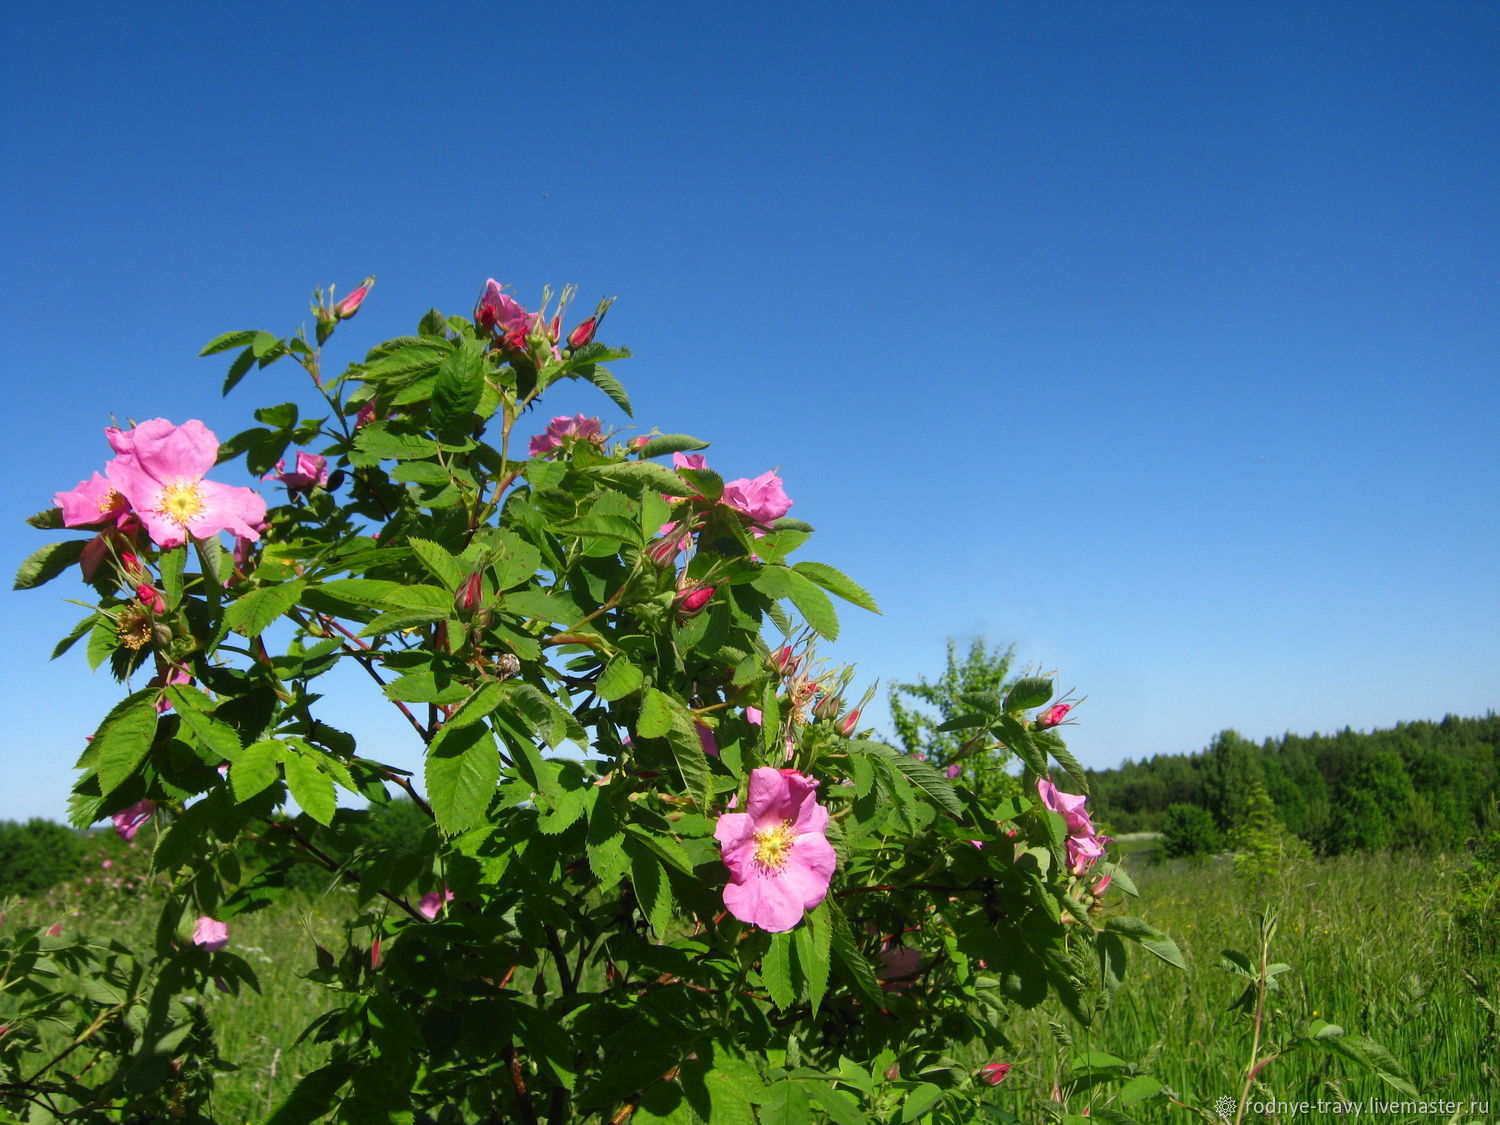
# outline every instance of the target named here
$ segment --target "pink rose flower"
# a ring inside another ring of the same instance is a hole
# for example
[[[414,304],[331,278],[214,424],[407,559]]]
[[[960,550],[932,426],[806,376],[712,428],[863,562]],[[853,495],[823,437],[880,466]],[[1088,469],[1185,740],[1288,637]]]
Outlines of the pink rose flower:
[[[580,413],[571,418],[564,416],[554,417],[543,432],[530,438],[528,449],[531,457],[541,456],[561,447],[566,439],[590,441],[597,444],[603,441],[600,421],[597,417],[588,418]]]
[[[958,763],[953,763],[946,767],[944,772],[947,779],[952,780],[956,779],[962,774],[962,768]]]
[[[1105,854],[1105,845],[1111,842],[1110,838],[1098,835],[1085,808],[1087,797],[1062,792],[1047,778],[1038,778],[1038,791],[1045,806],[1063,817],[1068,834],[1065,843],[1068,869],[1074,876],[1083,876],[1094,862]]]
[[[446,903],[453,901],[454,895],[445,884],[441,891],[430,891],[422,897],[417,907],[418,912],[428,919],[435,919]]]
[[[193,944],[202,947],[210,953],[218,952],[226,947],[229,941],[227,924],[205,915],[197,919],[192,938]]]
[[[793,502],[786,496],[781,479],[774,471],[769,471],[754,479],[739,479],[725,484],[721,503],[750,518],[753,531],[760,533],[776,520],[786,515]]]
[[[745,710],[745,715],[748,722],[754,725],[763,725],[763,713],[761,709],[753,706],[747,706]]]
[[[74,489],[56,493],[54,499],[61,510],[64,525],[68,527],[119,526],[130,513],[130,507],[124,496],[103,476],[95,470],[88,480],[80,482]]]
[[[257,528],[267,516],[264,500],[252,489],[226,485],[203,479],[216,462],[219,446],[217,438],[200,421],[192,420],[179,427],[160,417],[142,423],[130,431],[105,430],[118,456],[105,467],[109,482],[128,500],[155,543],[166,549],[183,545],[189,538],[204,539],[226,530],[251,539],[259,539]]]
[[[129,842],[133,840],[139,829],[153,814],[156,808],[155,802],[149,799],[143,799],[113,814],[112,819],[117,833],[123,841]]]
[[[524,350],[526,336],[539,314],[531,314],[515,300],[503,292],[499,283],[492,278],[487,280],[484,290],[475,306],[474,317],[477,326],[483,331],[492,332],[498,329],[506,344],[519,350]]]
[[[263,480],[277,480],[286,485],[291,492],[307,491],[314,487],[326,487],[329,477],[324,456],[298,451],[295,460],[295,468],[287,472],[284,467],[284,460],[278,460],[274,472],[266,475]]]
[[[711,728],[701,723],[695,723],[695,727],[703,752],[710,757],[719,757],[720,753],[716,738]]]
[[[674,469],[707,470],[706,456],[702,454],[686,454],[679,452],[674,452],[672,456]]]
[[[836,854],[824,835],[830,814],[815,800],[816,781],[796,771],[761,767],[751,771],[746,812],[721,814],[714,831],[731,878],[724,890],[724,905],[736,918],[773,933],[794,928],[806,910],[816,907],[825,897],[837,863]]]
[[[1012,1068],[1010,1064],[999,1062],[991,1062],[984,1065],[981,1069],[981,1078],[987,1085],[998,1086],[1006,1077]]]
[[[165,687],[169,685],[191,684],[192,676],[182,669],[174,666],[159,667],[158,673],[148,682],[147,687]],[[164,713],[173,707],[164,691],[158,698],[154,705],[158,713]]]

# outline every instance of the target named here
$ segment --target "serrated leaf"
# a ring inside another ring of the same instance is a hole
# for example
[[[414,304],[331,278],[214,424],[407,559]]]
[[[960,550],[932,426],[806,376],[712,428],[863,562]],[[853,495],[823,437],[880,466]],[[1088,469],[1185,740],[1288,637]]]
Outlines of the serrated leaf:
[[[425,774],[429,801],[439,828],[450,837],[466,831],[481,822],[496,788],[500,770],[499,754],[493,736],[485,725],[477,723],[459,727],[445,727],[434,740],[428,752]]]
[[[778,1009],[784,1011],[796,1000],[796,992],[792,981],[791,964],[793,939],[790,930],[771,934],[770,944],[761,962],[760,973],[765,988]]]
[[[96,731],[91,746],[92,759],[97,770],[101,792],[107,795],[132,774],[149,750],[156,728],[158,716],[154,705],[157,693],[156,688],[147,688],[127,696],[107,714]]]
[[[1040,677],[1025,677],[1013,684],[1004,697],[1004,709],[1009,712],[1018,712],[1041,706],[1050,700],[1054,692],[1054,685],[1051,679]]]
[[[856,739],[847,744],[851,754],[859,753],[871,755],[882,767],[896,771],[950,813],[962,817],[965,811],[950,782],[929,762],[905,754],[885,744]]]
[[[201,358],[249,344],[256,336],[256,330],[238,330],[224,333],[214,338],[198,353]]]
[[[456,591],[464,579],[464,568],[454,556],[441,546],[428,540],[413,537],[407,543],[424,567],[447,588],[450,593]]]
[[[242,749],[239,735],[230,725],[206,713],[202,706],[204,702],[212,703],[201,693],[195,693],[199,698],[193,698],[193,690],[185,685],[168,685],[164,691],[180,717],[182,725],[188,729],[201,745],[210,752],[205,758],[213,757],[217,760],[236,760]]]
[[[1180,969],[1186,970],[1187,966],[1179,948],[1171,938],[1142,920],[1132,916],[1115,916],[1106,920],[1104,929],[1136,942],[1162,960]]]
[[[855,990],[869,1003],[882,1006],[882,993],[873,969],[856,944],[848,921],[838,906],[826,898],[823,905],[826,909],[831,932],[831,948],[835,958]]]
[[[465,685],[449,680],[440,681],[432,671],[421,671],[408,674],[390,682],[384,687],[384,695],[393,701],[408,702],[430,702],[445,705],[455,704],[465,699],[470,692]]]
[[[227,627],[248,637],[255,637],[297,603],[306,585],[303,579],[292,579],[275,585],[262,587],[241,597],[227,607],[224,619]]]
[[[65,526],[62,517],[62,513],[60,507],[53,507],[48,509],[44,509],[26,518],[26,522],[29,526],[43,530],[60,530]]]
[[[633,417],[633,410],[630,399],[623,386],[610,372],[601,366],[589,364],[574,369],[573,375],[591,383],[602,391],[628,416]]]
[[[1392,1087],[1411,1097],[1419,1097],[1418,1092],[1401,1065],[1383,1045],[1363,1035],[1347,1034],[1342,1036],[1315,1037],[1312,1041],[1330,1051],[1346,1058],[1371,1071]]]
[[[1061,738],[1051,731],[1035,732],[1032,737],[1039,749],[1050,754],[1061,766],[1078,792],[1085,796],[1092,796],[1091,786],[1083,768]]]
[[[49,659],[56,659],[65,653],[80,639],[94,628],[98,618],[98,614],[91,614],[75,624],[70,632],[58,641],[53,650]]]
[[[614,658],[604,669],[595,685],[595,691],[604,701],[615,701],[636,691],[643,682],[643,671],[623,655]]]
[[[828,640],[836,640],[839,632],[839,625],[836,611],[830,599],[819,585],[796,570],[791,570],[787,572],[788,584],[788,596],[808,625]]]
[[[39,549],[26,558],[18,569],[14,580],[13,589],[18,590],[39,587],[77,563],[90,540],[76,539],[52,544]]]
[[[704,748],[692,721],[685,714],[675,714],[666,736],[683,781],[684,789],[700,810],[706,811],[709,805],[712,788],[712,775]]]
[[[466,427],[483,391],[484,358],[476,343],[468,343],[446,355],[439,367],[431,401],[431,412],[434,425],[440,430]]]
[[[299,753],[286,754],[283,765],[290,795],[305,813],[324,826],[330,824],[336,807],[334,780],[319,767],[319,763],[312,756]]]
[[[506,689],[501,682],[486,682],[472,692],[446,721],[445,729],[465,726],[481,720],[492,712],[506,694]]]
[[[634,461],[593,467],[586,470],[587,475],[602,479],[628,491],[639,492],[648,491],[681,497],[690,497],[697,491],[676,472],[662,465],[648,461]]]
[[[661,434],[651,437],[636,453],[639,459],[648,459],[678,452],[688,452],[707,448],[710,443],[684,434]]]
[[[657,855],[634,836],[627,836],[624,846],[630,858],[631,883],[642,911],[658,939],[664,937],[671,921],[673,899],[668,878]]]
[[[672,700],[656,688],[649,688],[646,693],[637,723],[636,733],[643,738],[663,737],[672,727],[675,710]]]
[[[360,427],[355,436],[355,448],[373,461],[386,460],[420,460],[434,457],[438,450],[437,442],[422,435],[393,433],[388,430],[385,423],[376,422]]]
[[[285,753],[282,743],[273,739],[267,739],[252,744],[236,756],[230,767],[228,778],[236,801],[242,803],[259,794],[278,779],[280,763]]]
[[[253,367],[257,357],[252,347],[246,347],[232,362],[226,373],[225,378],[221,386],[221,397],[226,396]]]
[[[811,561],[801,561],[793,565],[793,570],[810,579],[825,589],[851,603],[874,613],[880,612],[874,599],[865,589],[842,572],[827,564]]]
[[[586,841],[586,852],[590,868],[600,885],[600,891],[607,891],[614,887],[624,875],[629,863],[624,850],[624,836],[618,811],[605,792],[601,792],[590,813]]]
[[[832,932],[831,924],[822,903],[817,908],[805,914],[803,924],[795,929],[796,941],[797,969],[804,983],[804,993],[815,1016],[818,1012],[827,988]]]

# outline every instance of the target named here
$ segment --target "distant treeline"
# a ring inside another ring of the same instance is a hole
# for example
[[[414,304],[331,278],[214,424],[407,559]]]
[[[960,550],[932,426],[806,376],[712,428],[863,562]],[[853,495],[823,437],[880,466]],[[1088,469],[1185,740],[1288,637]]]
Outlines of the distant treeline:
[[[1167,830],[1192,820],[1186,805],[1207,811],[1219,833],[1228,833],[1247,822],[1260,790],[1269,798],[1282,825],[1322,854],[1336,854],[1387,847],[1449,851],[1500,825],[1500,715],[1492,711],[1483,717],[1402,723],[1391,729],[1362,733],[1347,729],[1334,734],[1286,735],[1257,745],[1230,729],[1219,734],[1205,751],[1187,755],[1160,755],[1091,774],[1096,809],[1114,832]]]

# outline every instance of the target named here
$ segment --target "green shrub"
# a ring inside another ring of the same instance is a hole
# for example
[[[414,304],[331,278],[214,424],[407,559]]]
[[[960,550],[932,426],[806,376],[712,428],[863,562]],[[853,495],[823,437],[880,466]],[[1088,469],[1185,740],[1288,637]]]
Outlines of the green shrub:
[[[0,822],[0,896],[38,893],[80,873],[85,847],[81,836],[71,829],[41,818],[34,818],[23,824],[11,821]]]
[[[1175,804],[1168,807],[1163,828],[1162,847],[1165,855],[1170,858],[1197,856],[1211,854],[1221,850],[1225,843],[1212,815],[1206,810],[1195,805]]]

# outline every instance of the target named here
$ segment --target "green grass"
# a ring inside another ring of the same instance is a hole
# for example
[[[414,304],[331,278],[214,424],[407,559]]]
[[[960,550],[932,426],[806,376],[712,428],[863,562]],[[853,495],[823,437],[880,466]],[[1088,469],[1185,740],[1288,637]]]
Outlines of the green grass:
[[[1131,977],[1091,1032],[1030,1012],[1013,1040],[1033,1044],[1018,1064],[1015,1110],[1023,1120],[1036,1120],[1037,1100],[1048,1098],[1054,1080],[1068,1093],[1064,1061],[1092,1049],[1136,1063],[1191,1105],[1209,1109],[1220,1095],[1238,1097],[1249,1058],[1252,1021],[1229,1009],[1244,983],[1220,967],[1221,950],[1234,949],[1256,960],[1258,918],[1267,905],[1278,909],[1280,922],[1269,960],[1293,966],[1269,996],[1266,1021],[1269,1043],[1280,1043],[1300,1024],[1320,1019],[1383,1044],[1427,1100],[1489,1100],[1489,1112],[1458,1116],[1455,1121],[1500,1119],[1496,1061],[1500,1054],[1495,1015],[1477,997],[1478,989],[1500,998],[1500,966],[1468,955],[1452,943],[1444,909],[1452,889],[1451,864],[1410,854],[1337,858],[1296,864],[1268,884],[1257,885],[1236,874],[1229,859],[1151,865],[1139,854],[1134,863],[1141,897],[1130,909],[1177,940],[1189,965],[1186,973],[1132,951]],[[1317,1050],[1298,1050],[1263,1067],[1249,1101],[1400,1101],[1403,1095],[1373,1074],[1338,1056]],[[1191,1121],[1197,1116],[1160,1098],[1129,1108],[1130,1116],[1142,1122]],[[1106,1095],[1075,1091],[1066,1100],[1073,1113],[1109,1103]],[[1433,1121],[1432,1116],[1366,1113],[1360,1121]],[[1291,1122],[1299,1115],[1272,1113],[1252,1120]]]
[[[1476,985],[1500,1001],[1500,966],[1453,945],[1444,909],[1452,889],[1450,864],[1416,856],[1350,857],[1297,864],[1270,884],[1256,885],[1235,874],[1229,861],[1152,863],[1151,851],[1140,850],[1129,860],[1142,894],[1128,909],[1177,939],[1189,966],[1186,973],[1132,949],[1130,976],[1109,1010],[1087,1032],[1051,1006],[1017,1015],[1007,1033],[1012,1048],[999,1056],[1016,1068],[996,1094],[1021,1122],[1045,1121],[1056,1083],[1069,1111],[1102,1120],[1111,1104],[1110,1086],[1090,1092],[1070,1085],[1069,1061],[1095,1050],[1138,1064],[1189,1105],[1210,1109],[1216,1097],[1238,1095],[1249,1055],[1250,1021],[1227,1009],[1241,985],[1219,966],[1221,949],[1233,949],[1255,958],[1256,919],[1267,904],[1280,907],[1280,930],[1270,958],[1293,966],[1271,998],[1267,1023],[1272,1044],[1299,1023],[1319,1018],[1382,1043],[1426,1098],[1490,1100],[1490,1114],[1459,1115],[1455,1121],[1500,1119],[1497,1018],[1476,999]],[[343,948],[342,923],[355,911],[347,891],[299,898],[231,921],[231,949],[251,964],[262,990],[206,998],[224,1056],[239,1068],[219,1078],[214,1117],[225,1124],[256,1121],[327,1055],[320,1045],[291,1043],[314,1017],[337,1002],[337,996],[298,976],[312,965],[313,936],[337,955]],[[1251,1095],[1257,1101],[1398,1100],[1398,1092],[1341,1057],[1307,1050],[1265,1066]],[[156,911],[150,904],[76,886],[13,907],[8,925],[49,924],[56,920],[145,950]],[[1143,1125],[1204,1119],[1158,1096],[1128,1108],[1129,1117]],[[1366,1113],[1358,1121],[1448,1121],[1447,1117]],[[1319,1121],[1315,1113],[1247,1117],[1246,1121]]]

